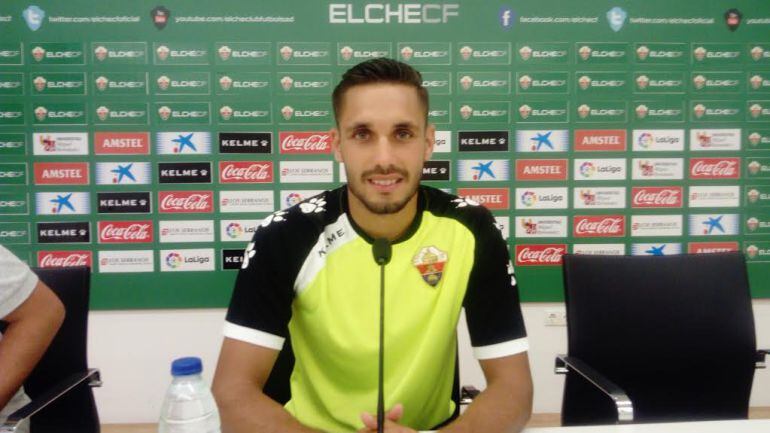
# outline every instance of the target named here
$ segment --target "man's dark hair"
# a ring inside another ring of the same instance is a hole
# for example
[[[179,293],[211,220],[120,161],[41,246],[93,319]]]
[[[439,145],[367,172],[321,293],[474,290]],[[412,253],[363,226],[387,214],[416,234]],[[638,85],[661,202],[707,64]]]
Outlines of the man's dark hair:
[[[416,69],[405,63],[387,58],[375,58],[355,65],[343,74],[342,79],[335,88],[332,94],[332,103],[336,120],[338,119],[342,106],[342,99],[346,91],[354,86],[379,83],[400,84],[412,87],[417,91],[419,100],[423,105],[426,120],[427,120],[429,99],[427,90],[422,85],[422,76]]]

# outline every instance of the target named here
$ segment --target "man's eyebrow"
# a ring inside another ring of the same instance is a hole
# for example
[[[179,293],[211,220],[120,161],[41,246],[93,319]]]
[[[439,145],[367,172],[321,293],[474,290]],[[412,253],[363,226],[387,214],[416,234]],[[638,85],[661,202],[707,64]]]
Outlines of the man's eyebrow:
[[[417,126],[417,124],[413,122],[409,121],[405,121],[403,122],[397,123],[395,126],[395,128],[416,128]]]
[[[346,130],[370,129],[370,123],[366,122],[357,122],[343,128]]]

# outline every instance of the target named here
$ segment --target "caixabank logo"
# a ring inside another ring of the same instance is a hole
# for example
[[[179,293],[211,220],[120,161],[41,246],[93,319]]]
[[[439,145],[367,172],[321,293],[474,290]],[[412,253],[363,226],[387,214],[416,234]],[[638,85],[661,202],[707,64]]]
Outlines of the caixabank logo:
[[[511,62],[511,44],[508,42],[461,42],[456,45],[459,47],[457,61],[461,65],[509,65]]]
[[[332,64],[331,59],[331,44],[327,42],[280,42],[275,46],[277,47],[278,59],[277,63],[279,66],[288,65],[299,65],[328,66]]]
[[[177,132],[157,132],[155,138],[156,154],[161,155],[190,155],[211,154],[211,133],[200,131],[179,131]]]
[[[230,95],[247,96],[268,95],[272,86],[271,81],[270,74],[266,72],[246,72],[234,70],[217,74],[214,86],[216,95]]]
[[[516,94],[567,94],[569,91],[569,72],[547,72],[533,71],[531,72],[518,72],[516,75]]]
[[[109,103],[99,104],[94,111],[94,118],[93,123],[99,125],[147,125],[149,122],[148,108],[146,103],[138,102],[139,103],[127,102],[125,103]]]
[[[119,162],[97,162],[95,168],[96,178],[95,183],[98,185],[110,185],[114,186],[123,185],[147,185],[152,183],[151,166],[151,162],[135,161],[123,161]]]
[[[271,103],[266,101],[240,102],[233,101],[233,102],[219,106],[217,120],[218,124],[230,125],[268,124],[272,122],[271,107]]]
[[[206,95],[210,94],[210,77],[208,72],[186,71],[179,71],[174,70],[157,73],[153,76],[153,93],[157,95]]]
[[[207,44],[194,42],[157,42],[153,44],[154,60],[154,64],[159,65],[206,65],[210,64],[209,53]]]
[[[276,81],[280,84],[280,88],[288,95],[329,95],[332,81],[331,73],[323,72],[278,72]]]
[[[563,101],[530,101],[519,103],[514,114],[517,123],[565,123],[569,121],[569,102],[565,100]]]
[[[486,182],[493,181],[506,181],[510,180],[510,161],[502,159],[494,159],[490,160],[461,160],[457,161],[458,173],[456,178],[460,181]]]
[[[567,130],[525,130],[521,129],[516,131],[516,151],[527,153],[565,152],[569,150],[569,135]]]
[[[633,76],[634,92],[642,94],[682,94],[685,90],[684,72],[654,71],[646,71],[644,72],[635,72]]]
[[[82,43],[33,43],[28,45],[30,48],[28,52],[29,56],[28,63],[34,65],[84,65],[85,61],[84,48]]]
[[[570,47],[568,43],[552,42],[519,42],[516,46],[516,58],[517,62],[522,64],[543,65],[566,65],[570,60]]]
[[[88,192],[39,192],[35,194],[36,204],[36,214],[48,216],[77,215],[87,215],[91,213],[90,204],[90,196]]]
[[[155,124],[159,125],[176,124],[194,124],[207,125],[211,123],[210,106],[210,102],[159,102],[154,104],[154,116]]]
[[[146,42],[94,42],[91,44],[92,62],[97,65],[143,65],[147,64],[147,53],[148,51]]]
[[[36,73],[30,74],[30,86],[33,95],[85,95],[85,73],[79,73],[61,72],[57,73],[51,72],[45,72],[43,73]]]
[[[74,103],[47,103],[33,104],[33,125],[83,125],[87,124],[86,106],[86,102],[78,102]]]
[[[92,74],[93,94],[108,96],[127,95],[142,96],[148,94],[147,85],[147,74],[144,72],[96,72]]]
[[[689,234],[692,236],[715,236],[738,235],[740,231],[739,214],[691,214],[688,218]]]
[[[266,66],[272,64],[272,57],[271,44],[266,42],[238,42],[233,41],[229,42],[219,42],[215,43],[215,63],[219,65],[235,65]]]
[[[437,65],[448,65],[452,64],[452,58],[451,43],[435,42],[406,42],[397,44],[398,59],[405,62],[416,66]]]
[[[634,44],[635,63],[642,64],[685,65],[688,61],[688,52],[689,48],[686,43],[654,43],[643,42]]]
[[[341,42],[337,44],[337,65],[353,65],[369,59],[384,57],[392,57],[392,52],[391,43],[387,42]]]

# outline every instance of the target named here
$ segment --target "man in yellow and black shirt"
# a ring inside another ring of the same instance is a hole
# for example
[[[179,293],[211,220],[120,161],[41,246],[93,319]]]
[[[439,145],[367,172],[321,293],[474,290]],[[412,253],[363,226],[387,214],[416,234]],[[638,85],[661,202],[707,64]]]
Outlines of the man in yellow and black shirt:
[[[449,419],[455,410],[451,397],[456,362],[456,324],[464,307],[473,348],[489,384],[463,415],[440,431],[496,432],[521,430],[531,411],[532,387],[526,352],[528,348],[515,280],[506,245],[489,212],[476,203],[419,184],[422,167],[433,151],[435,129],[427,123],[428,98],[419,73],[407,65],[389,59],[375,59],[355,66],[346,73],[332,96],[338,126],[331,131],[336,160],[345,163],[348,185],[313,197],[287,210],[274,213],[263,221],[247,247],[226,320],[224,342],[213,386],[226,432],[303,432],[376,431],[376,421],[370,414],[377,400],[379,333],[379,269],[372,257],[373,238],[388,238],[392,243],[392,260],[386,268],[384,392],[387,415],[386,432],[411,432],[430,429]],[[283,408],[262,393],[262,388],[289,334],[296,361],[290,380],[291,398]]]

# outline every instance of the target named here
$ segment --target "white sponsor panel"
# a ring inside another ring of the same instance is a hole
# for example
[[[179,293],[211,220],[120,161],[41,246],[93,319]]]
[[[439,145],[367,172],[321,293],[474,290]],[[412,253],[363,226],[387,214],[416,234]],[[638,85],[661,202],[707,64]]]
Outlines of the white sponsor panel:
[[[150,250],[124,250],[120,251],[98,251],[98,268],[100,273],[121,273],[150,272],[154,272],[154,251]]]
[[[738,207],[740,204],[740,186],[690,186],[688,191],[689,207],[693,208],[730,207]]]
[[[333,161],[280,161],[280,183],[329,183],[333,182]]]
[[[684,160],[681,158],[634,158],[632,161],[632,180],[679,180],[683,179],[684,173]]]
[[[631,254],[636,256],[643,255],[655,256],[674,255],[682,253],[682,247],[681,243],[634,243],[631,247]]]
[[[458,171],[458,180],[463,181],[506,181],[510,179],[510,161],[501,159],[492,159],[488,160],[461,160],[457,161]]]
[[[236,220],[220,220],[220,240],[223,242],[247,242],[251,240],[257,228],[261,221],[257,219],[240,219]]]
[[[219,196],[219,212],[224,213],[253,212],[271,213],[275,210],[273,190],[262,190],[256,191],[238,190],[236,191],[220,191]]]
[[[567,236],[567,216],[520,216],[515,218],[515,234],[516,238],[563,238]]]
[[[741,149],[741,129],[690,129],[690,149],[694,151],[737,151]]]
[[[516,133],[516,148],[517,152],[565,152],[569,150],[569,130],[518,130]]]
[[[156,144],[157,154],[162,155],[188,155],[211,154],[211,133],[199,131],[182,131],[178,132],[158,132],[156,135]]]
[[[496,227],[501,231],[502,237],[506,240],[508,240],[510,236],[510,221],[509,217],[505,216],[494,216],[495,220]]]
[[[170,249],[166,250],[160,250],[159,255],[161,273],[162,272],[199,271],[213,271],[215,268],[215,254],[214,249]]]
[[[614,158],[610,159],[575,159],[573,163],[574,170],[573,171],[575,180],[583,180],[587,181],[602,180],[625,180],[627,176],[626,169],[627,162],[625,158]]]
[[[33,133],[33,151],[34,155],[42,156],[51,155],[59,156],[80,155],[89,155],[89,149],[88,133],[52,132],[45,132],[41,133]]]
[[[131,161],[127,162],[96,162],[96,185],[144,185],[152,183],[152,172],[151,163],[147,162],[140,162]]]
[[[323,192],[322,190],[281,190],[280,193],[280,200],[279,207],[282,209],[286,209],[299,203],[302,201],[319,194]]]
[[[632,133],[632,147],[633,151],[684,151],[685,143],[685,131],[682,129],[635,129]]]
[[[555,187],[551,188],[516,188],[515,195],[516,209],[526,210],[531,209],[535,210],[544,209],[567,209],[569,200],[568,188],[564,187]]]
[[[683,215],[631,215],[631,237],[646,237],[681,236],[683,232]]]
[[[740,230],[740,219],[738,214],[691,214],[689,217],[689,234],[692,236],[713,236],[738,235]]]
[[[576,209],[605,209],[626,208],[626,187],[575,187],[573,190],[573,207]]]
[[[619,243],[614,244],[573,244],[573,248],[572,250],[573,254],[596,255],[625,255],[625,244]]]
[[[178,243],[201,242],[214,242],[214,224],[212,220],[161,220],[159,223],[159,241],[162,243]]]
[[[36,206],[36,215],[86,215],[91,213],[90,204],[89,193],[85,192],[43,192],[35,194]]]
[[[435,131],[435,144],[433,152],[436,153],[447,153],[451,152],[452,146],[452,131]]]

